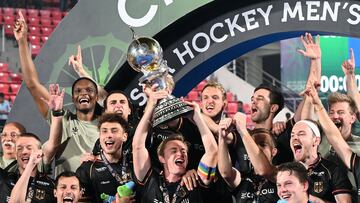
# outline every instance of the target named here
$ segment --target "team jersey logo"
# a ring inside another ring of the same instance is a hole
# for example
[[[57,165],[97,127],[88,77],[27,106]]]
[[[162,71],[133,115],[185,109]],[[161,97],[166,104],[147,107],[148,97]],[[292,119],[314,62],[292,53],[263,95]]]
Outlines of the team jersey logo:
[[[39,200],[43,200],[45,197],[45,190],[36,189],[35,194],[35,198]]]
[[[322,181],[318,181],[320,182],[314,182],[314,190],[316,193],[320,193],[323,192],[324,188],[324,185]]]

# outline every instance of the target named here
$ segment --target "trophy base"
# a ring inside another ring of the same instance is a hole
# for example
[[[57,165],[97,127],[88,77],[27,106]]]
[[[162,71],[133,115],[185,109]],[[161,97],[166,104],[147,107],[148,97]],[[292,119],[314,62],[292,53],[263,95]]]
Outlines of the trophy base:
[[[152,126],[154,127],[158,126],[158,125],[166,122],[179,117],[182,115],[194,110],[192,108],[180,100],[180,99],[170,95],[170,96],[159,101],[158,105],[155,108],[153,118],[153,122]]]

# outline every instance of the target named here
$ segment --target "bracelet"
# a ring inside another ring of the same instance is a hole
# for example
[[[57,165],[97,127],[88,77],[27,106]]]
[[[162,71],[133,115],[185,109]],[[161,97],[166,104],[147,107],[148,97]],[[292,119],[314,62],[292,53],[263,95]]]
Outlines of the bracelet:
[[[315,111],[317,112],[323,110],[325,108],[322,106],[319,108],[314,107]]]
[[[52,114],[55,118],[56,117],[64,116],[65,111],[62,109],[60,110],[55,110],[57,111],[53,110],[52,109]]]

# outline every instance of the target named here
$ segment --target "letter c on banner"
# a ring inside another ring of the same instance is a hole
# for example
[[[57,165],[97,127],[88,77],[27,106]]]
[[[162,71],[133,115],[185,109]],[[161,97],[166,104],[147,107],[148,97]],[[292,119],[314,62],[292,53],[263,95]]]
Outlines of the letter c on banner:
[[[134,27],[140,27],[145,25],[149,23],[154,17],[157,11],[158,7],[157,5],[151,5],[150,8],[146,14],[146,15],[141,18],[133,18],[127,14],[125,3],[126,5],[126,0],[118,0],[118,13],[121,19],[128,25]]]

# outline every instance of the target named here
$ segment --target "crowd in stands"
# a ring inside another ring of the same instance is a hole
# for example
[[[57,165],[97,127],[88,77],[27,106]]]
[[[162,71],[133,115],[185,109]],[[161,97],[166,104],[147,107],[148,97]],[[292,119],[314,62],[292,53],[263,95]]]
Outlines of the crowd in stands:
[[[182,101],[193,108],[192,112],[172,119],[153,127],[153,112],[159,101],[171,95],[175,85],[171,75],[166,78],[166,89],[158,90],[156,85],[142,87],[148,101],[139,117],[127,95],[121,91],[106,92],[83,69],[80,45],[77,54],[69,57],[69,63],[80,76],[72,85],[72,100],[76,109],[72,112],[63,106],[64,91],[57,83],[46,87],[41,84],[28,47],[28,26],[21,11],[12,31],[18,44],[23,80],[40,113],[49,123],[50,131],[47,142],[41,143],[37,135],[27,131],[19,122],[8,122],[0,135],[3,153],[0,159],[0,202],[161,202],[165,203],[218,202],[359,202],[360,159],[357,153],[360,143],[359,138],[351,133],[352,124],[359,118],[360,96],[355,81],[355,65],[354,52],[350,49],[350,58],[343,63],[341,68],[346,76],[347,94],[337,93],[330,94],[328,107],[323,106],[318,94],[321,71],[321,52],[319,39],[315,39],[308,33],[300,37],[305,49],[298,52],[310,60],[309,74],[302,94],[303,98],[294,115],[285,122],[273,122],[274,118],[284,107],[284,99],[280,90],[270,85],[260,85],[252,92],[250,105],[239,103],[220,84],[213,81],[203,81]],[[102,112],[96,110],[99,103],[103,107]],[[55,182],[51,177],[51,173],[56,177]]]

